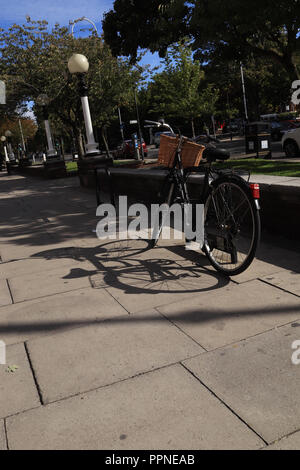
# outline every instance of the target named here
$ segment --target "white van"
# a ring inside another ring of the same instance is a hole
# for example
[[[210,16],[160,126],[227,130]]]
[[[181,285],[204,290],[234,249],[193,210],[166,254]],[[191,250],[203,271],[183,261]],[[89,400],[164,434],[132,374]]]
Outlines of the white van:
[[[283,137],[282,140],[282,147],[285,153],[288,158],[299,157],[300,157],[300,127],[297,128],[293,129],[292,129],[286,132]]]

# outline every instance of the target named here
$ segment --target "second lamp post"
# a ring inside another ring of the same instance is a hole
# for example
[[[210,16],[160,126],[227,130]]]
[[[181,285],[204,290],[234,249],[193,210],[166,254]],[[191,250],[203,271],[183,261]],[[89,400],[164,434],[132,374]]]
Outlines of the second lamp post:
[[[89,68],[89,63],[87,59],[84,55],[80,54],[73,54],[68,62],[68,68],[70,73],[78,75],[79,81],[79,91],[81,99],[85,125],[87,142],[85,150],[86,150],[86,156],[98,155],[99,153],[98,143],[96,143],[94,136],[93,128],[90,111],[88,97],[88,88],[85,82],[84,74],[88,72]]]
[[[47,153],[47,157],[52,158],[58,158],[57,151],[54,149],[52,136],[49,121],[49,115],[47,107],[50,101],[49,97],[45,94],[40,94],[37,99],[37,104],[41,106],[43,110],[43,116],[46,134],[48,147]]]

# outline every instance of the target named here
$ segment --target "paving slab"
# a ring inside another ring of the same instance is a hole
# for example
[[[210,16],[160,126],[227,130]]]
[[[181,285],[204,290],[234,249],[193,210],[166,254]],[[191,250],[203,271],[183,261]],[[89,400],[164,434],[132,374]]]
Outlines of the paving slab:
[[[292,450],[300,450],[300,432],[297,432],[289,436],[285,437],[281,439],[275,443],[265,448],[264,450],[274,450],[272,451],[279,450],[285,450],[283,451]]]
[[[30,366],[23,343],[8,346],[6,350],[6,365],[0,365],[0,418],[2,418],[33,408],[40,406],[40,402],[37,390],[34,381]],[[7,369],[10,365],[19,367],[13,372],[8,372]]]
[[[232,279],[235,283],[243,283],[271,274],[277,273],[284,270],[293,271],[300,272],[300,253],[276,246],[270,243],[262,242],[257,250],[256,257],[248,269],[238,276],[233,276]],[[205,256],[198,252],[184,252],[184,248],[182,252],[178,246],[177,249],[179,253],[181,251],[183,257],[187,258],[191,261],[198,263],[210,270],[215,271]]]
[[[274,245],[271,243],[262,243],[258,250],[257,254],[259,259],[279,267],[282,269],[291,270],[300,272],[300,254],[299,250],[293,250],[294,242],[290,241],[289,245],[291,249],[289,249]],[[288,240],[285,241],[288,242]]]
[[[296,179],[297,178],[292,178],[288,176],[284,177],[285,176],[262,175],[261,175],[251,174],[250,181],[251,182],[269,185],[288,185]]]
[[[176,298],[177,303],[183,299],[188,299],[206,292],[215,293],[217,290],[222,289],[231,283],[230,279],[221,276],[213,270],[208,270],[200,265],[198,266],[189,261],[187,262],[179,260],[161,259],[148,259],[140,260],[136,266],[127,266],[118,270],[114,270],[114,282],[107,288],[108,292],[130,312],[133,313],[150,308],[172,303]]]
[[[292,344],[300,339],[300,323],[296,323],[264,333],[248,340],[225,347],[184,362],[185,366],[191,371],[211,390],[267,442],[271,443],[287,435],[300,429],[300,367],[292,364]]]
[[[1,254],[2,262],[14,261],[29,258],[34,256],[38,256],[42,257],[42,253],[51,250],[56,250],[70,247],[70,248],[74,246],[74,240],[63,240],[59,242],[54,242],[50,234],[44,233],[41,237],[39,236],[37,237],[31,232],[22,239],[12,240],[8,243],[1,243]]]
[[[92,288],[87,288],[60,294],[57,295],[11,305],[7,307],[0,308],[0,337],[7,345],[22,342],[31,339],[48,335],[69,329],[88,326],[100,321],[107,320],[124,315],[127,316],[128,312],[104,290],[100,291]]]
[[[35,257],[16,261],[6,262],[0,264],[0,279],[7,279],[19,276],[26,276],[35,273],[41,273],[49,271],[58,268],[66,267],[77,268],[81,268],[82,261],[77,260],[73,258],[72,254],[70,253],[68,258],[66,253],[66,258],[58,257],[56,260],[53,255],[53,259],[49,258]]]
[[[263,446],[262,441],[181,366],[175,365],[115,384],[108,387],[59,402],[9,418],[7,422],[8,441],[10,449],[91,449],[135,450],[144,449],[156,450],[163,449],[175,450],[180,449],[257,449]]]
[[[246,282],[271,274],[276,273],[285,269],[298,271],[300,264],[300,254],[284,249],[278,248],[265,243],[262,243],[258,250],[256,257],[248,269],[238,276],[233,276],[232,280],[236,283],[240,284]],[[205,267],[208,271],[216,272],[209,262],[205,255],[201,252],[186,251],[183,246],[172,247],[172,244],[166,249],[174,251],[175,250],[181,257],[181,258]]]
[[[175,261],[184,260],[183,253],[163,248],[157,248],[154,250],[150,250],[148,241],[141,241],[117,242],[110,241],[106,243],[93,240],[93,243],[89,244],[82,240],[76,240],[78,256],[82,259],[88,259],[100,268],[107,267],[123,268],[130,264],[145,260],[160,260]]]
[[[111,384],[157,368],[172,364],[201,353],[203,349],[155,311],[148,311],[136,317],[121,317],[82,329],[77,329],[40,339],[33,340],[28,342],[28,349],[43,398],[43,402],[47,403],[73,395]],[[47,354],[42,353],[46,350]]]
[[[299,177],[296,177],[292,178],[288,183],[284,183],[288,186],[291,187],[300,187],[300,179]],[[289,163],[294,163],[294,161],[292,160],[290,160]],[[299,163],[299,160],[298,161]]]
[[[0,202],[0,208],[2,219],[0,222],[0,237],[1,245],[4,244],[10,245],[14,244],[18,245],[18,244],[22,245],[30,244],[30,239],[35,242],[42,241],[45,237],[45,222],[41,219],[36,219],[32,221],[23,216],[9,220],[8,214],[4,215],[3,212],[3,207],[1,207],[1,203],[3,200],[1,197]],[[15,212],[13,208],[6,208],[7,212],[11,214]]]
[[[275,264],[269,263],[256,258],[252,263],[248,269],[242,273],[236,276],[232,277],[232,280],[236,283],[240,284],[255,280],[256,279],[262,277],[266,275],[272,275],[282,269]]]
[[[277,287],[300,297],[300,273],[285,270],[268,276],[261,277],[260,279],[267,283]]]
[[[13,303],[12,302],[12,301],[9,289],[8,284],[6,279],[0,279],[0,308],[1,306],[5,306]],[[1,269],[1,264],[0,267]]]
[[[262,277],[266,275],[277,273],[284,270],[291,271],[289,270],[300,271],[300,254],[287,249],[276,247],[272,244],[262,243],[258,249],[255,259],[248,269],[241,274],[232,278],[235,282],[240,283],[247,282],[254,279]]]
[[[194,290],[193,282],[193,278],[198,278],[203,274],[203,270],[200,265],[196,265],[190,261],[188,261],[175,252],[162,248],[158,248],[153,254],[149,251],[140,253],[135,256],[126,256],[117,258],[110,261],[103,261],[104,257],[99,256],[94,264],[99,267],[97,272],[90,277],[93,287],[99,288],[105,286],[119,287],[122,290],[126,289],[130,292],[131,286],[140,285],[140,290],[145,293],[149,290],[154,293],[157,291],[163,292],[167,289],[172,288],[170,283],[176,279],[178,280],[177,287],[179,291],[183,292],[183,284],[185,284],[185,290],[190,291]],[[196,290],[199,291],[199,284],[196,284]],[[216,284],[218,280],[213,273]]]
[[[7,450],[6,439],[5,435],[4,420],[0,420],[0,451],[3,450]]]
[[[64,239],[74,239],[74,234],[76,238],[83,238],[92,234],[96,228],[98,220],[95,216],[95,214],[80,206],[80,210],[77,209],[75,213],[72,207],[65,207],[64,213],[53,216],[48,216],[47,219],[48,222],[46,226],[47,233],[50,234],[53,240],[58,242]]]
[[[296,320],[300,319],[300,303],[297,298],[274,287],[257,280],[239,285],[231,285],[212,292],[203,293],[195,297],[172,303],[168,305],[158,307],[159,312],[175,324],[183,331],[190,336],[206,350],[212,350],[247,338]]]
[[[90,287],[89,274],[94,271],[93,266],[90,262],[86,261],[81,263],[79,268],[78,263],[73,266],[69,266],[61,267],[56,269],[46,270],[42,273],[27,274],[26,276],[19,276],[9,279],[10,288],[15,303],[60,293],[78,289]]]

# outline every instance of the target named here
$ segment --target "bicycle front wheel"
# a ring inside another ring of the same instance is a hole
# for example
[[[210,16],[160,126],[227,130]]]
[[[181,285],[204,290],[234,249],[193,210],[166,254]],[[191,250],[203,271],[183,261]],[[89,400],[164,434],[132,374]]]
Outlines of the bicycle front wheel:
[[[249,187],[243,180],[235,177],[226,177],[219,181],[208,197],[205,206],[205,238],[203,250],[213,266],[218,271],[229,276],[237,275],[246,270],[254,259],[260,236],[260,222],[259,211],[256,205]]]

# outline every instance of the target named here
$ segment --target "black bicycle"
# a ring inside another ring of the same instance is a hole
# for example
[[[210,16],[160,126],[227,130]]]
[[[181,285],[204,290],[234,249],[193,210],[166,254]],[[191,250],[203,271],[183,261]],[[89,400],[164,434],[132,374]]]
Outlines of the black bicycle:
[[[216,270],[228,276],[238,275],[247,269],[254,259],[258,245],[261,231],[259,209],[259,185],[249,183],[250,172],[246,179],[234,170],[214,167],[214,163],[218,161],[224,162],[230,158],[230,154],[226,150],[217,148],[215,144],[220,142],[210,135],[201,135],[193,139],[188,139],[180,135],[166,137],[162,136],[161,139],[174,139],[173,154],[167,156],[167,174],[160,191],[160,203],[167,207],[171,206],[176,203],[192,206],[196,212],[198,204],[204,206],[204,234],[202,246],[198,249],[199,253],[204,253]],[[185,147],[190,142],[194,145],[201,142],[202,158],[198,166],[186,166]],[[203,180],[199,195],[192,199],[188,187],[188,178],[193,174],[202,174]],[[167,211],[160,211],[156,224],[152,229],[151,248],[155,247],[161,235],[164,224],[164,215]],[[115,205],[115,195],[109,168],[107,166],[103,169],[106,176],[102,189],[105,194],[109,194],[110,203]],[[99,205],[103,199],[100,197],[99,170],[95,170],[97,203]],[[151,121],[151,127],[161,127],[161,123]],[[198,214],[193,213],[195,220]]]
[[[238,275],[247,269],[254,259],[260,237],[261,228],[259,210],[259,185],[249,183],[250,172],[247,179],[243,178],[239,173],[233,170],[215,168],[213,163],[217,161],[227,161],[231,156],[226,150],[217,148],[213,143],[219,143],[218,140],[209,135],[202,135],[192,139],[188,139],[181,136],[177,136],[177,144],[173,161],[161,190],[161,202],[170,206],[175,203],[196,205],[197,204],[204,204],[204,241],[199,250],[205,253],[211,263],[217,271],[229,276]],[[195,143],[204,142],[205,146],[199,166],[184,168],[182,154],[184,143],[189,141]],[[196,200],[190,197],[187,183],[190,174],[202,173],[204,177],[201,192]],[[153,230],[151,246],[155,247],[160,237],[164,223],[162,215],[158,224]]]

